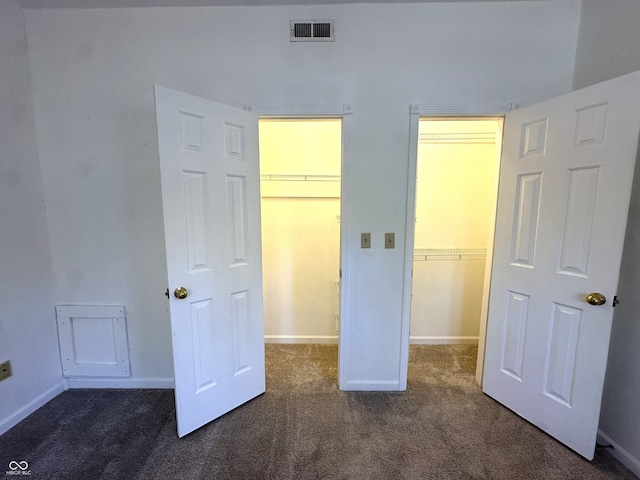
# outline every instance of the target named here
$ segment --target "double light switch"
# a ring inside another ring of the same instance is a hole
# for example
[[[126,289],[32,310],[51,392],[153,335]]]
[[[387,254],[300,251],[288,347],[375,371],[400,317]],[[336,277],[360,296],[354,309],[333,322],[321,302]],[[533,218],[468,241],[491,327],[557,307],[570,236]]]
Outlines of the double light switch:
[[[361,248],[366,249],[371,248],[371,234],[368,232],[362,232],[361,235]],[[395,233],[385,233],[385,249],[391,249],[395,248]]]

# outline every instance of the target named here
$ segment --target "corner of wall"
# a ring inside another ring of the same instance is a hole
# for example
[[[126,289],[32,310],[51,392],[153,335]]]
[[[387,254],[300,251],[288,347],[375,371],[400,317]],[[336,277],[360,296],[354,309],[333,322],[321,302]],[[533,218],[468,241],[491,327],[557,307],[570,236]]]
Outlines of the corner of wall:
[[[637,219],[640,211],[640,169],[637,161],[628,220],[618,294],[622,301],[615,311],[599,429],[601,437],[614,446],[613,455],[638,475],[640,471],[640,436],[635,427],[640,419],[640,413],[637,408],[637,396],[640,392],[640,380],[637,375],[640,368],[640,356],[637,352],[637,345],[640,340],[640,329],[635,324],[640,303],[636,298],[635,292],[640,284],[640,223]],[[583,0],[574,73],[573,88],[578,89],[640,69],[640,50],[636,47],[640,42],[640,2],[629,0],[614,2],[604,2],[597,0]]]
[[[0,283],[3,287],[0,297],[0,361],[11,360],[13,375],[0,383],[0,433],[4,432],[64,390],[65,385],[61,371],[54,312],[54,284],[42,181],[37,146],[24,19],[21,9],[13,0],[0,3],[0,75],[0,142],[2,146],[0,172],[0,228],[3,232],[3,244],[0,250]]]
[[[622,0],[618,2],[604,2],[597,0],[582,0],[582,4],[573,79],[573,90],[578,89],[625,74],[635,71],[640,69],[640,49],[636,48],[640,41],[640,2],[632,0]]]

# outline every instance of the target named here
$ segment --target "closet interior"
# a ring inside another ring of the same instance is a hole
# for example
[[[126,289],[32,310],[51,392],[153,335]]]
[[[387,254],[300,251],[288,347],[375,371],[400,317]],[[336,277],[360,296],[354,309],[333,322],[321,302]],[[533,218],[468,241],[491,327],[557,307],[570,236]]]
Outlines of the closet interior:
[[[411,344],[443,344],[478,343],[481,314],[485,308],[490,266],[489,261],[495,218],[502,124],[502,118],[463,118],[443,119],[425,118],[420,120],[417,166],[415,230],[411,324]]]
[[[339,327],[340,211],[341,182],[342,122],[339,118],[292,119],[264,118],[259,120],[260,154],[265,341],[276,343],[337,343]]]

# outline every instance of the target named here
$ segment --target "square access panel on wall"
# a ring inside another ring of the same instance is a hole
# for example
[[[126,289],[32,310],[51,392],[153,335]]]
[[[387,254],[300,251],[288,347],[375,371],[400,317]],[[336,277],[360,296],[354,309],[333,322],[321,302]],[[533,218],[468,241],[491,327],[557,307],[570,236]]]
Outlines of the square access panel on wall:
[[[56,312],[62,365],[65,377],[130,377],[130,363],[129,359],[126,320],[124,306],[92,306],[62,305],[56,307]]]

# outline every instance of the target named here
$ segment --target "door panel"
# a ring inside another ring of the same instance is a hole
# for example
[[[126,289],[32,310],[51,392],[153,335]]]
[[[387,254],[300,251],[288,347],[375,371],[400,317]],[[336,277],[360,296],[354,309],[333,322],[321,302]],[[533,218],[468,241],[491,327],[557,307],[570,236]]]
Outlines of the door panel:
[[[542,172],[537,172],[532,174],[518,175],[516,187],[516,202],[514,220],[514,232],[512,240],[512,263],[520,266],[533,268],[536,242],[537,238],[541,188],[542,180]]]
[[[506,374],[511,376],[521,382],[524,350],[524,342],[528,316],[529,296],[508,290],[508,295],[504,331],[505,329],[504,341],[502,345],[502,354],[501,371]]]
[[[616,292],[640,127],[640,73],[634,73],[506,114],[501,170],[483,385],[485,392],[587,458],[593,458],[613,312],[612,301]],[[585,299],[590,292],[602,292],[608,299],[604,305],[592,306]]]
[[[569,275],[586,276],[594,219],[596,201],[598,189],[600,166],[569,170],[568,181],[568,199],[564,222],[559,273]]]
[[[179,436],[183,436],[265,391],[264,349],[262,311],[262,291],[259,178],[257,114],[161,87],[155,88],[169,286],[171,291],[181,286],[187,289],[187,297],[182,299],[169,295],[173,343],[176,405]]]

